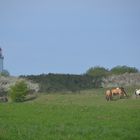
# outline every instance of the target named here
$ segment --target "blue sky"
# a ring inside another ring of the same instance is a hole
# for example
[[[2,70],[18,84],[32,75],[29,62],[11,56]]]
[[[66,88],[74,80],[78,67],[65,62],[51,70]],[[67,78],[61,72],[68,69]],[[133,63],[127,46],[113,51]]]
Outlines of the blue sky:
[[[125,65],[135,67],[140,69],[140,19],[140,0],[0,0],[0,46],[2,47],[4,56],[4,68],[8,70],[13,75],[20,75],[48,73],[62,73],[81,74],[86,72],[91,67],[98,66],[102,66],[109,69],[118,65]]]

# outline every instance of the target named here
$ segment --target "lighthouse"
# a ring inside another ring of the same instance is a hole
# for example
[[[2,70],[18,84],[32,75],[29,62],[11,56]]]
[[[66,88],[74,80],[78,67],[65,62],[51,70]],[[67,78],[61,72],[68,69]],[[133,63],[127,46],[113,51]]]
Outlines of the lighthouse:
[[[4,58],[2,54],[2,49],[0,47],[0,73],[3,72],[3,62]]]

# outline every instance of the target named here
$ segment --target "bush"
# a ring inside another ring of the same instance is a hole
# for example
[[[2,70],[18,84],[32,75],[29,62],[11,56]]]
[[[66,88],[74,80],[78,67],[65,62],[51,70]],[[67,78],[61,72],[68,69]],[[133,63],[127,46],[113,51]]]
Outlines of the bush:
[[[24,101],[25,97],[28,93],[29,90],[27,85],[25,81],[18,81],[20,82],[16,82],[14,86],[11,86],[9,90],[9,94],[12,100],[12,101],[16,102],[20,102]]]

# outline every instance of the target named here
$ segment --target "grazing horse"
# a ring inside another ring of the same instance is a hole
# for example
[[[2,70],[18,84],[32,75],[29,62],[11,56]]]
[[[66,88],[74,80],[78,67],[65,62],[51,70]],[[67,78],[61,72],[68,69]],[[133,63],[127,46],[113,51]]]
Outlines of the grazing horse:
[[[119,87],[111,89],[112,96],[116,95],[120,96],[118,97],[120,98],[125,96],[128,97],[128,96],[125,91],[123,87]]]
[[[107,90],[105,93],[106,99],[108,102],[110,100],[111,102],[112,98],[112,95],[111,90]]]
[[[136,89],[135,91],[136,99],[139,95],[140,97],[140,89]]]
[[[123,87],[116,87],[118,88],[113,88],[109,90],[107,90],[105,94],[106,98],[107,101],[112,100],[112,97],[116,95],[118,95],[120,99],[123,95],[124,98],[124,96],[128,97],[128,96],[125,91]]]

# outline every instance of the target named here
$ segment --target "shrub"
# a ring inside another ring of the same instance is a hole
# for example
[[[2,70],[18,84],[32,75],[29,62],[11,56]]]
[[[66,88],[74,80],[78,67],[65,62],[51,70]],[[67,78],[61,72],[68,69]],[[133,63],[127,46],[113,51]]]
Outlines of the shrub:
[[[16,102],[20,102],[24,101],[25,97],[28,93],[29,89],[28,90],[28,86],[25,81],[19,81],[14,84],[16,85],[11,86],[9,90],[9,94],[12,100],[12,101]]]

